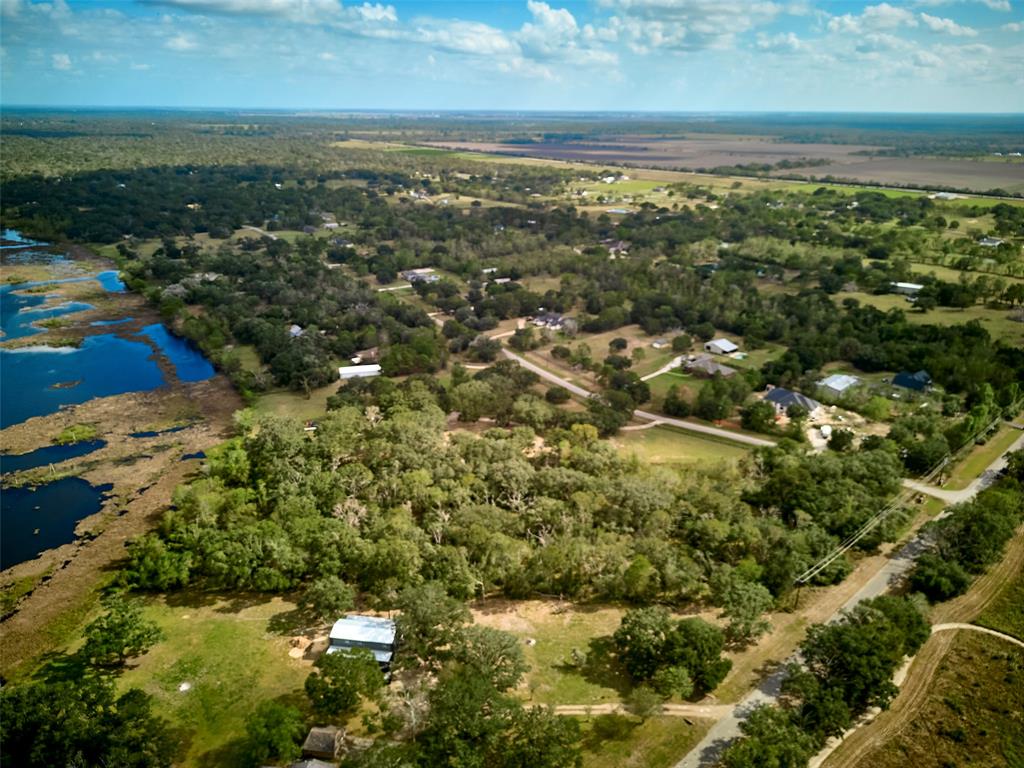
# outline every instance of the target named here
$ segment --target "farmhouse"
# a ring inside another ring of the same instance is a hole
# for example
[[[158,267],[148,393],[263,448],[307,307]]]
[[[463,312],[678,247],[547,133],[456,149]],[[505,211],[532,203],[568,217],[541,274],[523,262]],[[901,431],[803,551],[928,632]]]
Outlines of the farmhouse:
[[[923,285],[914,283],[904,282],[891,282],[890,287],[893,292],[898,294],[910,296],[916,296],[924,287]]]
[[[813,415],[821,406],[819,402],[798,392],[778,387],[774,387],[768,391],[763,400],[773,405],[778,415],[784,415],[791,406],[797,406],[805,408],[809,415]]]
[[[997,247],[1003,244],[1003,240],[998,238],[992,237],[987,236],[978,241],[978,245],[985,247]]]
[[[817,386],[822,390],[824,394],[834,397],[839,397],[852,388],[858,386],[862,381],[857,377],[845,374],[833,374],[822,380],[817,382]]]
[[[395,651],[397,630],[395,622],[389,619],[351,614],[335,622],[329,636],[328,654],[359,648],[370,650],[385,674],[389,671],[391,662]]]
[[[544,312],[537,315],[532,321],[533,325],[537,327],[547,328],[553,330],[562,330],[565,323],[565,318],[560,314],[552,312]]]
[[[710,377],[717,375],[727,378],[732,376],[736,373],[735,369],[717,362],[709,355],[704,354],[691,361],[687,362],[686,366],[688,370],[695,374],[702,374]]]
[[[712,354],[727,355],[739,350],[738,346],[731,341],[725,338],[718,338],[704,344],[704,350]]]
[[[354,365],[339,367],[339,379],[344,380],[359,377],[372,377],[380,375],[382,367],[378,364],[366,364],[364,365]]]
[[[653,349],[660,350],[666,348],[670,345],[669,340],[662,338],[658,338],[653,341],[651,345]]]
[[[411,283],[423,282],[432,283],[439,280],[439,276],[435,273],[433,268],[426,267],[426,268],[411,269],[400,272],[400,277]]]
[[[901,372],[894,377],[892,382],[894,386],[920,392],[925,390],[931,385],[932,379],[930,375],[924,370],[920,370],[915,373],[905,372]]]

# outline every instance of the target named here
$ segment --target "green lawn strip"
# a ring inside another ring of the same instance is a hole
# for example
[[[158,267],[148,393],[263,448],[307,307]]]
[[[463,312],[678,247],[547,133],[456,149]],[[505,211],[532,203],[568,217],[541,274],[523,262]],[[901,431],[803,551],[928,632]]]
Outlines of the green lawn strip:
[[[1008,425],[1002,424],[997,433],[986,441],[984,445],[976,445],[952,472],[943,487],[952,490],[960,490],[966,487],[975,479],[1022,435],[1021,431],[1012,428]]]
[[[1005,585],[975,621],[974,624],[1003,632],[1024,641],[1024,573],[1017,573],[1015,577]]]
[[[324,416],[327,408],[327,399],[338,391],[340,382],[333,382],[325,386],[311,391],[308,396],[303,392],[282,389],[269,392],[260,396],[257,401],[255,408],[258,412],[274,414],[278,416],[308,420]]]
[[[274,619],[293,610],[294,605],[280,598],[251,600],[240,598],[237,605],[229,600],[218,600],[200,605],[171,604],[161,597],[146,604],[145,617],[158,623],[166,636],[119,678],[120,688],[139,687],[154,697],[154,710],[185,732],[192,732],[181,766],[237,765],[247,715],[262,701],[276,699],[304,705],[303,684],[309,672],[309,664],[289,657],[289,639],[270,630]]]
[[[94,424],[88,423],[80,423],[65,428],[54,438],[52,442],[57,445],[68,445],[94,439],[99,435],[98,427]]]
[[[620,447],[620,452],[634,454],[643,462],[653,464],[672,464],[699,462],[738,461],[746,455],[747,450],[739,445],[722,440],[700,436],[669,425],[663,425],[653,428],[620,433],[614,440]]]
[[[713,724],[712,720],[693,720],[689,724],[685,718],[660,715],[651,717],[642,723],[638,717],[622,715],[603,715],[580,718],[584,749],[583,768],[670,768],[696,745]]]

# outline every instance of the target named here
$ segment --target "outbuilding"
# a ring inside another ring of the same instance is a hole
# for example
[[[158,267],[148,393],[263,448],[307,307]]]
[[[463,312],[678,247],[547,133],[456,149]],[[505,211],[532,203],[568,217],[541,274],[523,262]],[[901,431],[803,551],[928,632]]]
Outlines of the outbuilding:
[[[921,284],[907,282],[891,282],[890,287],[893,292],[898,294],[910,296],[916,296],[925,287]]]
[[[380,375],[382,370],[380,364],[367,364],[363,365],[354,365],[339,367],[339,379],[344,380],[360,377],[374,377]]]
[[[833,374],[818,382],[817,385],[822,391],[826,395],[834,397],[840,397],[849,390],[861,384],[861,380],[857,377],[846,374]]]
[[[385,674],[388,675],[395,650],[397,630],[395,622],[386,618],[351,614],[335,622],[329,636],[329,645],[325,653],[330,654],[360,648],[371,652]]]
[[[302,746],[302,757],[330,761],[337,759],[341,747],[345,732],[336,726],[312,727]]]
[[[724,338],[718,338],[704,344],[704,350],[712,354],[725,355],[731,354],[738,351],[739,347],[734,343],[728,339]]]
[[[894,386],[920,392],[925,390],[931,385],[932,379],[926,370],[920,370],[915,373],[905,372],[901,372],[894,377],[892,382]]]

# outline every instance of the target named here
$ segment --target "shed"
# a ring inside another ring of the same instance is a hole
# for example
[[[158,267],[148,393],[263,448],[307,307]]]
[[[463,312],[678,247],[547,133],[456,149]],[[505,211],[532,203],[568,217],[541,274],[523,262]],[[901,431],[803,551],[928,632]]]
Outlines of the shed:
[[[901,372],[894,377],[892,382],[894,386],[921,392],[931,385],[932,380],[930,375],[924,370],[920,370],[915,373],[905,372]]]
[[[313,758],[323,760],[335,760],[340,751],[345,732],[336,726],[312,727],[302,746],[302,756],[306,758]]]
[[[907,282],[891,282],[890,287],[893,292],[902,295],[915,296],[925,287],[921,284],[911,283]]]
[[[780,415],[785,414],[791,406],[799,406],[805,408],[810,415],[814,413],[822,406],[819,402],[798,392],[779,387],[775,387],[768,391],[764,398],[765,401],[770,403],[775,407],[776,413]]]
[[[666,339],[662,338],[658,338],[653,341],[651,345],[653,349],[663,349],[668,347],[671,343]]]
[[[704,344],[705,351],[714,354],[727,355],[739,350],[738,346],[728,339],[724,338],[718,338]]]
[[[395,622],[385,618],[351,614],[335,622],[329,636],[328,654],[358,648],[370,650],[384,672],[388,672],[395,651],[397,630]]]
[[[339,379],[344,380],[359,377],[373,377],[381,374],[381,366],[378,364],[368,364],[364,365],[354,365],[339,367]]]
[[[997,247],[1003,244],[1004,240],[994,237],[987,236],[978,241],[978,245],[985,247]]]
[[[825,394],[835,397],[840,397],[848,390],[859,385],[862,381],[857,377],[846,374],[834,374],[816,383],[822,389]]]

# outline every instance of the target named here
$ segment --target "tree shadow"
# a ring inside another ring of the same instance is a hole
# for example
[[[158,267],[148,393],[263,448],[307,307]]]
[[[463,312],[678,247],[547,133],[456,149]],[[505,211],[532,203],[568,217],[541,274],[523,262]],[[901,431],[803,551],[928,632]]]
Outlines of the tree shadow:
[[[243,737],[237,737],[216,748],[203,753],[195,759],[194,764],[199,768],[243,768],[250,765],[247,753],[247,740]]]
[[[614,690],[623,697],[633,689],[632,681],[617,659],[613,639],[609,636],[592,638],[589,642],[586,657],[582,664],[576,665],[564,663],[557,666],[560,672],[578,674],[589,683]]]
[[[71,654],[61,651],[48,651],[41,656],[39,666],[32,676],[33,679],[50,684],[69,682],[77,682],[92,677],[103,677],[88,665],[87,660],[79,653]]]
[[[267,603],[273,597],[258,593],[246,593],[242,594],[234,594],[229,596],[221,595],[221,599],[225,600],[224,604],[217,606],[214,610],[219,613],[238,613],[245,609],[253,607]]]
[[[182,589],[175,591],[164,593],[164,600],[168,606],[178,608],[194,608],[207,607],[215,604],[221,598],[215,593],[186,589]]]
[[[300,607],[274,614],[268,621],[268,631],[274,634],[286,636],[305,634],[315,634],[323,627],[323,623],[312,611]]]
[[[616,741],[625,741],[642,722],[631,716],[619,714],[602,714],[593,718],[591,729],[581,743],[585,749],[592,752],[600,752],[606,743]]]

